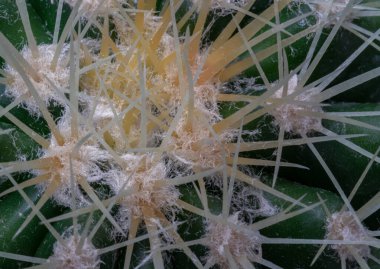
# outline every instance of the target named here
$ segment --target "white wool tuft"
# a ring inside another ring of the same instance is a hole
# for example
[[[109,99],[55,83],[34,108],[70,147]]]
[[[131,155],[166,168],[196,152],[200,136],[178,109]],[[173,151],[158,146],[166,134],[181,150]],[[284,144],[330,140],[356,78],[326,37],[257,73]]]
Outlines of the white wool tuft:
[[[247,257],[250,261],[262,256],[261,255],[261,245],[260,232],[252,230],[246,225],[238,220],[238,213],[237,213],[228,217],[228,222],[224,223],[220,221],[209,221],[207,225],[207,236],[208,240],[206,245],[209,249],[207,259],[212,263],[218,264],[222,268],[229,268],[229,264],[226,255],[226,250],[227,248],[234,258]],[[237,225],[239,229],[236,228]]]
[[[237,187],[235,191],[231,201],[233,208],[237,211],[241,212],[244,216],[249,217],[249,223],[253,223],[255,218],[260,217],[258,216],[266,217],[275,215],[279,210],[269,202],[263,195],[262,191],[238,182],[236,182]]]
[[[204,169],[213,168],[224,164],[224,158],[230,156],[230,152],[227,148],[226,144],[230,142],[236,138],[238,131],[233,129],[225,131],[216,138],[209,129],[213,127],[203,118],[201,111],[194,111],[194,119],[191,124],[187,119],[187,117],[183,117],[178,124],[175,132],[169,140],[168,147],[169,148],[168,153],[176,160],[189,166],[196,169]]]
[[[120,40],[122,45],[131,46],[135,42],[135,38],[136,34],[134,31],[133,27],[130,26],[122,16],[114,16],[113,20]],[[146,40],[150,40],[154,35],[159,28],[161,24],[162,18],[158,16],[156,16],[154,12],[144,12],[144,27],[142,33]],[[174,51],[174,38],[167,33],[164,33],[160,40],[158,40],[159,44],[158,45],[158,49],[157,51],[159,56],[165,56]],[[131,16],[136,16],[133,12]]]
[[[232,5],[239,7],[241,7],[245,5],[248,1],[249,0],[212,0],[211,3],[211,7],[215,12],[216,10],[218,15],[224,16],[230,14],[235,11],[231,6]],[[193,0],[193,4],[198,6],[201,7],[203,1],[201,0]]]
[[[177,83],[178,77],[178,69],[174,64],[166,68],[165,76],[159,75],[153,75],[150,79],[155,91],[151,94],[158,99],[166,106],[170,114],[174,116],[181,105],[184,97],[180,91]],[[217,97],[219,93],[220,83],[214,82],[205,82],[200,85],[195,83],[193,90],[194,98],[194,108],[202,112],[203,117],[207,117],[209,122],[212,123],[220,120],[221,118],[218,109]],[[196,70],[192,70],[194,74]]]
[[[108,178],[108,183],[113,191],[117,193],[121,191],[124,184],[125,184],[124,190],[132,189],[134,193],[124,196],[120,202],[121,207],[120,209],[119,216],[122,221],[131,217],[142,217],[142,207],[148,207],[165,212],[166,213],[176,208],[179,195],[179,191],[172,185],[167,185],[163,186],[158,184],[167,177],[167,168],[163,161],[155,154],[145,154],[141,155],[129,154],[125,154],[120,157],[126,162],[121,169],[112,171],[113,175]]]
[[[320,118],[314,118],[300,115],[297,113],[302,111],[319,112],[323,112],[320,106],[307,105],[307,102],[312,102],[314,96],[320,92],[313,89],[308,91],[304,91],[293,98],[296,101],[304,101],[306,105],[290,104],[284,104],[277,107],[272,111],[271,110],[271,115],[274,116],[276,125],[283,126],[285,131],[288,132],[303,135],[313,131],[318,131],[322,129],[322,123]],[[288,83],[287,95],[294,93],[298,83],[298,79],[297,75],[293,75],[290,79]],[[271,97],[276,98],[282,98],[284,87],[282,87]]]
[[[349,2],[349,0],[332,0],[332,5],[330,0],[320,0],[316,1],[314,0],[309,0],[308,2],[310,5],[315,11],[317,16],[320,21],[321,22],[325,22],[323,21],[325,15],[328,14],[327,19],[326,25],[328,26],[336,23],[339,19],[341,15],[341,14]],[[349,21],[353,19],[353,14],[349,13],[345,19]]]
[[[63,96],[69,85],[69,80],[70,72],[66,62],[68,54],[69,45],[65,44],[63,48],[62,52],[59,58],[57,66],[55,71],[50,70],[50,66],[57,48],[56,45],[38,45],[39,55],[37,58],[33,57],[32,52],[26,45],[21,52],[21,55],[40,76],[40,81],[36,81],[30,76],[28,76],[33,85],[37,91],[40,97],[47,105],[51,102],[60,104],[61,105],[66,105],[65,99]],[[8,95],[12,97],[17,98],[29,91],[24,81],[18,72],[12,67],[7,65],[4,70],[7,74],[8,82],[5,92]],[[34,98],[28,98],[21,104],[34,115],[40,115],[39,106]],[[51,83],[62,92],[58,93]]]
[[[109,13],[111,8],[116,8],[117,6],[114,1],[121,3],[125,2],[122,0],[82,0],[82,2],[79,8],[79,10],[84,12],[83,15],[85,17],[89,17],[93,14],[92,13],[96,11],[101,14],[104,13]],[[73,7],[75,6],[78,1],[79,0],[64,0],[66,3]]]
[[[332,214],[330,218],[327,221],[327,231],[326,238],[332,240],[355,241],[360,241],[368,239],[368,232],[362,225],[357,222],[351,212],[345,211]],[[367,245],[345,245],[331,245],[332,249],[336,250],[341,258],[351,260],[355,260],[354,256],[351,254],[351,250],[356,251],[361,257],[365,258],[370,255],[370,247]]]
[[[91,119],[96,129],[100,130],[105,127],[108,122],[112,120],[115,116],[114,111],[113,113],[112,107],[115,109],[116,116],[120,114],[120,108],[115,104],[111,104],[114,106],[111,106],[110,102],[104,97],[100,97],[97,102],[96,102],[94,97],[86,93],[81,93],[80,98],[84,105],[83,115],[86,117],[92,117]]]
[[[98,251],[88,239],[85,239],[82,248],[78,250],[78,246],[80,239],[80,237],[69,236],[71,237],[65,239],[66,247],[61,244],[56,242],[54,246],[53,255],[49,257],[49,261],[54,264],[54,269],[96,269],[100,268],[101,261],[98,254]]]
[[[59,123],[58,126],[60,132],[64,138],[65,142],[61,147],[57,142],[53,135],[50,140],[50,144],[49,148],[43,150],[41,154],[41,158],[54,158],[57,164],[49,171],[52,175],[52,179],[58,176],[60,181],[60,186],[53,196],[58,203],[67,206],[71,206],[71,197],[74,191],[79,202],[83,204],[87,204],[87,201],[79,189],[79,187],[76,182],[79,177],[84,179],[88,182],[98,182],[102,180],[105,180],[108,175],[106,171],[103,171],[101,166],[108,161],[112,160],[112,156],[105,150],[101,149],[99,145],[95,140],[91,138],[82,145],[76,155],[71,155],[79,140],[71,138],[71,128],[70,117],[63,117]],[[72,156],[72,166],[76,189],[72,191],[71,184],[70,155]],[[83,137],[88,134],[84,126],[79,126],[79,137]],[[46,173],[46,171],[37,171],[37,173]]]

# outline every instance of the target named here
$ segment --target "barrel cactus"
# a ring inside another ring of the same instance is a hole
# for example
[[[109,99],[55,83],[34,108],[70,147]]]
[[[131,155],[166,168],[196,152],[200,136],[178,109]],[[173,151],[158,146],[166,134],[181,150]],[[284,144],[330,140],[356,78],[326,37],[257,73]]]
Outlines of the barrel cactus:
[[[380,268],[380,156],[380,104],[380,4],[375,0],[203,0],[0,0],[0,141],[2,148],[0,159],[0,268],[327,268]]]

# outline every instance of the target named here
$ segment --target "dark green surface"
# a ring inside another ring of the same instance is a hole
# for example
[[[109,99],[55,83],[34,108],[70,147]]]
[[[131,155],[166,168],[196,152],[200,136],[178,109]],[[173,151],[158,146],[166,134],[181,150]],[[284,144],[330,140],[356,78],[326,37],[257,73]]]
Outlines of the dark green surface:
[[[39,148],[40,148],[38,144],[27,135],[19,130],[18,128],[13,125],[6,123],[0,121],[0,131],[6,131],[6,133],[0,134],[0,145],[2,145],[1,150],[0,158],[0,162],[4,162],[17,161],[21,159],[29,160],[37,157]]]
[[[288,60],[289,70],[293,70],[304,61],[310,46],[312,42],[312,38],[303,37],[285,49]],[[275,53],[260,62],[260,64],[269,81],[272,82],[277,81],[279,76],[278,71],[278,55]],[[299,9],[297,7],[285,8],[280,12],[280,22],[283,23],[303,14],[310,12],[310,8],[306,5],[301,5]],[[284,29],[294,35],[306,29],[315,24],[315,19],[312,15],[307,18],[293,24]],[[275,34],[268,38],[253,47],[254,54],[277,44],[277,35]],[[259,77],[260,75],[256,67],[251,67],[243,72],[243,77]],[[272,27],[266,26],[255,35],[257,36],[271,29]],[[242,59],[250,56],[247,51],[239,58]],[[289,36],[282,32],[281,37],[283,40],[289,37]],[[271,22],[275,23],[274,18]],[[261,80],[259,78],[258,84]]]
[[[16,161],[23,159],[27,160],[34,159],[37,157],[40,147],[28,136],[22,132],[14,126],[10,124],[6,123],[0,121],[0,130],[2,131],[11,130],[8,132],[0,135],[0,145],[2,145],[0,157],[0,163]],[[0,176],[0,193],[9,188],[13,186],[6,176]],[[30,177],[27,173],[18,173],[13,175],[17,182],[21,182]]]
[[[341,28],[337,33],[312,75],[310,81],[320,78],[334,71],[360,47],[365,42],[350,31]],[[380,51],[371,46],[368,46],[331,84],[328,86],[330,87],[350,79],[379,67],[380,67]],[[370,102],[380,102],[380,77],[378,76],[332,98],[333,101],[340,102],[359,102],[363,103]],[[375,19],[363,18],[359,20],[354,20],[354,23],[359,25],[364,24],[370,24],[369,28],[374,32],[380,27],[380,18],[376,17]],[[325,29],[323,36],[327,37],[329,30]]]
[[[15,0],[0,0],[0,32],[4,34],[7,39],[18,49],[22,49],[27,42],[25,31],[21,20]],[[37,12],[33,8],[30,4],[27,4],[29,19],[35,39],[38,44],[46,43],[47,44],[51,43],[51,36]],[[3,64],[3,61],[0,57],[0,68]]]
[[[325,229],[326,215],[322,207],[323,206],[319,206],[310,211],[261,230],[261,234],[271,238],[288,238],[311,239],[324,239],[325,235]],[[268,260],[286,269],[305,268],[311,263],[318,250],[319,245],[283,245],[263,244],[263,257]],[[325,200],[326,205],[330,212],[334,212],[340,210],[342,206],[341,198],[335,194],[325,190],[318,188],[309,187],[288,181],[279,179],[276,184],[276,189],[286,194],[295,199],[299,199],[302,195],[307,194],[302,201],[305,205],[311,205],[319,202],[318,194]],[[314,268],[334,269],[339,268],[339,260],[332,251],[325,251],[315,264]],[[274,205],[280,209],[284,209],[290,205],[290,203],[266,194],[267,199]]]
[[[281,222],[261,230],[260,233],[265,236],[273,238],[292,238],[323,239],[325,235],[325,226],[326,216],[323,208],[320,206],[303,214]],[[294,269],[295,268],[303,268],[310,263],[318,250],[318,246],[312,245],[275,245],[263,244],[263,257],[268,260],[284,268]],[[340,197],[333,193],[322,189],[305,186],[286,180],[278,179],[276,189],[286,194],[295,199],[299,199],[302,195],[307,194],[302,201],[305,205],[311,205],[319,202],[318,194],[326,201],[326,205],[332,213],[341,208],[342,204]],[[179,232],[185,240],[194,240],[202,237],[205,232],[204,227],[204,219],[186,211],[180,214],[179,220],[186,220],[186,224],[180,225]],[[319,268],[334,269],[340,267],[336,257],[332,257],[335,253],[328,251],[322,255],[315,265],[315,268]],[[192,188],[181,188],[181,199],[202,209],[199,199]],[[176,268],[195,268],[185,254],[179,251],[173,253],[174,260],[176,261]],[[266,193],[265,196],[272,205],[276,207],[281,211],[290,205],[290,203]],[[217,215],[221,213],[221,200],[213,196],[209,196],[209,207],[212,212]],[[199,257],[204,257],[208,250],[204,247],[198,245],[191,248]],[[300,209],[300,207],[295,207],[295,209]],[[255,206],[253,204],[247,206]]]
[[[40,219],[36,217],[29,223],[22,233],[18,235],[15,239],[12,239],[16,232],[30,213],[31,209],[18,192],[15,192],[0,199],[0,222],[1,226],[0,233],[0,251],[19,254],[23,255],[32,256],[47,232],[47,230],[44,226],[40,224]],[[0,258],[0,268],[8,269],[19,268],[23,268],[31,264],[14,260]],[[60,213],[60,209],[52,204],[51,202],[47,202],[40,212],[47,218],[53,217]],[[31,187],[24,190],[33,203],[37,203],[41,195],[41,189]]]
[[[59,0],[54,0],[53,3],[49,0],[26,0],[28,4],[30,4],[34,9],[44,23],[48,31],[53,34],[55,29],[56,16],[57,14]],[[64,4],[63,6],[61,19],[60,26],[60,33],[61,33],[69,16],[70,16],[71,10],[70,6],[68,4]]]
[[[348,196],[370,161],[370,158],[363,156],[352,149],[336,141],[315,143],[314,145],[338,181],[346,195]],[[308,169],[281,167],[279,171],[281,177],[307,185],[321,188],[332,191],[337,193],[337,190],[319,162],[306,144],[299,146],[287,146],[283,148],[282,157],[282,161],[299,164],[307,167]],[[363,134],[367,135],[361,137],[349,139],[353,143],[374,154],[380,144],[380,131],[324,119],[322,122],[323,126],[339,135]],[[380,164],[375,162],[369,171],[353,200],[353,204],[357,208],[363,204],[379,191],[379,186]],[[273,117],[266,115],[248,124],[243,128],[250,130],[257,130],[258,134],[253,138],[248,136],[247,140],[264,141],[277,140],[279,131],[277,126],[274,123]],[[330,106],[323,107],[326,112],[343,112],[380,111],[380,105],[373,103],[362,104],[360,103],[335,103]],[[241,153],[240,156],[275,160],[276,156],[273,149]],[[366,117],[351,117],[353,119],[370,124],[376,127],[380,127],[380,116],[368,116]],[[221,113],[225,117],[233,113],[237,108],[231,109],[228,104],[221,104]],[[263,167],[258,167],[257,172],[262,171],[269,173],[273,173],[273,167],[267,167],[260,170]],[[285,134],[285,139],[294,139],[300,137],[290,134]],[[316,132],[309,134],[310,137],[320,135]],[[241,102],[237,107],[244,106]]]
[[[315,146],[347,195],[348,196],[370,161],[370,159],[362,155],[342,144],[336,141],[316,143]],[[336,192],[335,188],[319,163],[307,146],[299,146],[297,147],[286,147],[283,153],[283,159],[292,162],[307,166],[309,170],[285,168],[280,169],[281,175],[288,177],[307,185],[322,187]],[[349,140],[373,154],[380,145],[380,132],[357,126],[324,120],[323,125],[328,129],[340,135],[355,134],[366,134],[367,136],[351,139]],[[375,162],[369,171],[353,200],[353,204],[357,207],[362,205],[379,191],[379,186],[380,164]],[[332,111],[380,111],[380,105],[376,104],[335,104],[330,107],[326,107],[325,110]],[[380,116],[372,116],[370,117],[355,117],[354,119],[380,127]]]

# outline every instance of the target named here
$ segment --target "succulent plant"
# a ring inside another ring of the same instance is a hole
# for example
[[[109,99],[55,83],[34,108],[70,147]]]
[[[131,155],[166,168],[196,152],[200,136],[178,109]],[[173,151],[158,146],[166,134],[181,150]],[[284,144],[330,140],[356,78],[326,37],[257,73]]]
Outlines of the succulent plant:
[[[273,268],[380,268],[380,138],[380,6],[377,1],[333,0],[166,0],[93,0],[0,0],[0,162],[0,268]]]

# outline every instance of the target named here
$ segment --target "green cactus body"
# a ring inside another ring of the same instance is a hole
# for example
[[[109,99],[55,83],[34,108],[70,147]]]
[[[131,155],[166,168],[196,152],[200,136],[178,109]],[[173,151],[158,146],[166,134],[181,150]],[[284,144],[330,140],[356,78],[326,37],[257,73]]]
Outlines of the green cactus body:
[[[14,252],[23,255],[32,256],[42,240],[48,232],[45,226],[40,224],[40,218],[35,217],[23,231],[22,233],[15,238],[13,237],[28,215],[31,209],[29,205],[19,193],[12,193],[1,199],[1,218],[0,222],[2,227],[0,235],[1,237],[1,250],[5,252]],[[0,258],[0,268],[23,268],[28,266],[28,263],[15,260]],[[41,211],[41,212],[46,219],[60,214],[60,208],[52,203],[48,203]],[[32,203],[36,203],[41,196],[41,189],[33,187],[25,189],[25,193],[29,198]]]

